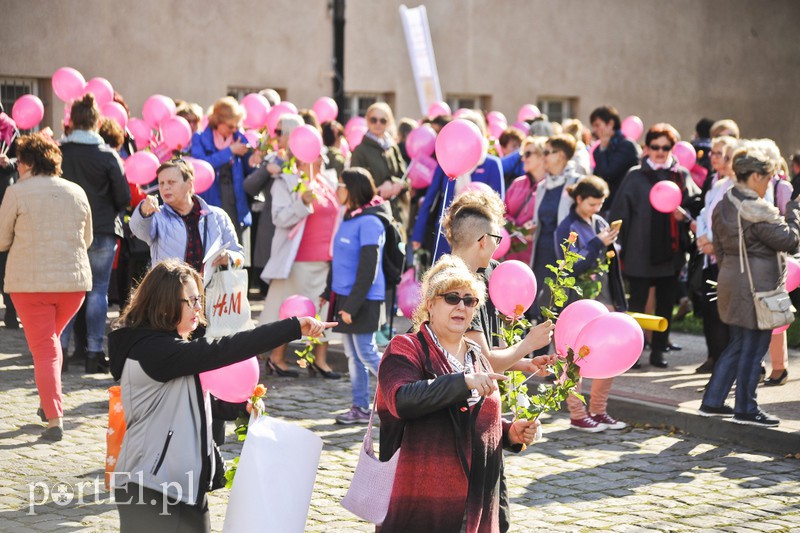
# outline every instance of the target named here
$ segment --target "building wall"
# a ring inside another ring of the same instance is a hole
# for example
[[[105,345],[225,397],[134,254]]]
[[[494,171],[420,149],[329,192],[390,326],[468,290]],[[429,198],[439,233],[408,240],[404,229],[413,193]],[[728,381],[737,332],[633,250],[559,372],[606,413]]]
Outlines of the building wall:
[[[437,0],[426,5],[443,93],[490,95],[492,107],[512,118],[520,106],[546,96],[577,98],[576,116],[585,121],[595,106],[612,102],[623,115],[639,114],[646,126],[658,121],[671,121],[685,137],[691,137],[694,123],[702,116],[736,119],[746,137],[773,136],[785,151],[800,148],[796,87],[800,87],[800,49],[795,38],[800,17],[800,2],[789,0],[669,0],[617,0],[602,2],[575,0]],[[141,0],[131,3],[96,0],[0,0],[0,12],[8,22],[0,36],[3,52],[0,76],[48,78],[58,66],[73,65],[87,77],[104,76],[123,94],[137,116],[146,97],[156,92],[209,105],[232,86],[285,88],[288,99],[303,108],[331,90],[332,22],[327,0],[233,0],[225,3],[208,0]],[[392,93],[397,116],[418,116],[419,109],[398,11],[399,0],[348,0],[346,10],[345,91]],[[61,117],[60,104],[50,106],[54,123]]]

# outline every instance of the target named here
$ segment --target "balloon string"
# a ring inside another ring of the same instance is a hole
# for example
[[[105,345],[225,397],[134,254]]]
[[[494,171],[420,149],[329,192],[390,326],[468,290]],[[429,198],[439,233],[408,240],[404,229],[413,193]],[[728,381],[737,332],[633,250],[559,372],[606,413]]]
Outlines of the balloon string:
[[[446,204],[447,206],[447,195],[449,190],[449,186],[451,181],[448,176],[445,190],[440,214],[437,226],[437,231],[433,261],[435,262],[437,259],[438,250],[441,236],[441,225],[443,220]]]

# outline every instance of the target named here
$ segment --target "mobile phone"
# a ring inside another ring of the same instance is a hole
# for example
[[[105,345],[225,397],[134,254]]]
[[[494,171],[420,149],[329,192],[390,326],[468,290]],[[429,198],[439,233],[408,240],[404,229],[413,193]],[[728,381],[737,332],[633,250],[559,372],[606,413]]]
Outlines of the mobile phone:
[[[610,225],[610,229],[613,231],[619,231],[623,221],[620,218],[619,220],[612,221]]]

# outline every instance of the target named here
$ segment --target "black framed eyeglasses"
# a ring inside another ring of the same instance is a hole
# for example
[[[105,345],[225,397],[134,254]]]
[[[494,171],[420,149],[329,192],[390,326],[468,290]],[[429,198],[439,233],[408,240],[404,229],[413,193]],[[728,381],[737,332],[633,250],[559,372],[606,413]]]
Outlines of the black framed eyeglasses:
[[[193,310],[198,308],[202,308],[202,296],[190,296],[192,297],[182,299],[181,301],[185,302],[189,308]]]
[[[503,238],[501,235],[497,235],[489,233],[485,233],[485,234],[481,236],[478,240],[479,243],[483,238],[487,236],[491,237],[495,240],[495,244],[499,246]]]
[[[388,123],[388,119],[384,117],[379,118],[373,116],[369,118],[369,122],[373,124],[375,124],[379,122],[383,125],[385,125]]]
[[[454,306],[459,304],[459,302],[463,302],[466,307],[472,308],[477,306],[479,302],[479,299],[471,295],[460,296],[458,293],[452,292],[436,295],[442,297],[445,302],[449,305],[453,305]]]

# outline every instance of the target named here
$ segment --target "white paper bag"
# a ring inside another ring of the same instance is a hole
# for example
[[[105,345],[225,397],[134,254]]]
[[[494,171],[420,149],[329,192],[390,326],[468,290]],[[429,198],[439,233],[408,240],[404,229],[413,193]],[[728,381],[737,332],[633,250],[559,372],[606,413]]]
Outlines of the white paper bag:
[[[230,495],[223,528],[224,533],[236,533],[252,530],[255,525],[261,530],[288,533],[300,533],[304,531],[323,444],[322,440],[311,431],[291,423],[265,416],[261,416],[249,425]]]
[[[208,323],[206,337],[218,338],[252,328],[251,311],[248,299],[248,278],[247,271],[243,269],[229,269],[227,270],[218,270],[214,272],[209,283],[206,288],[205,301],[206,316]]]

